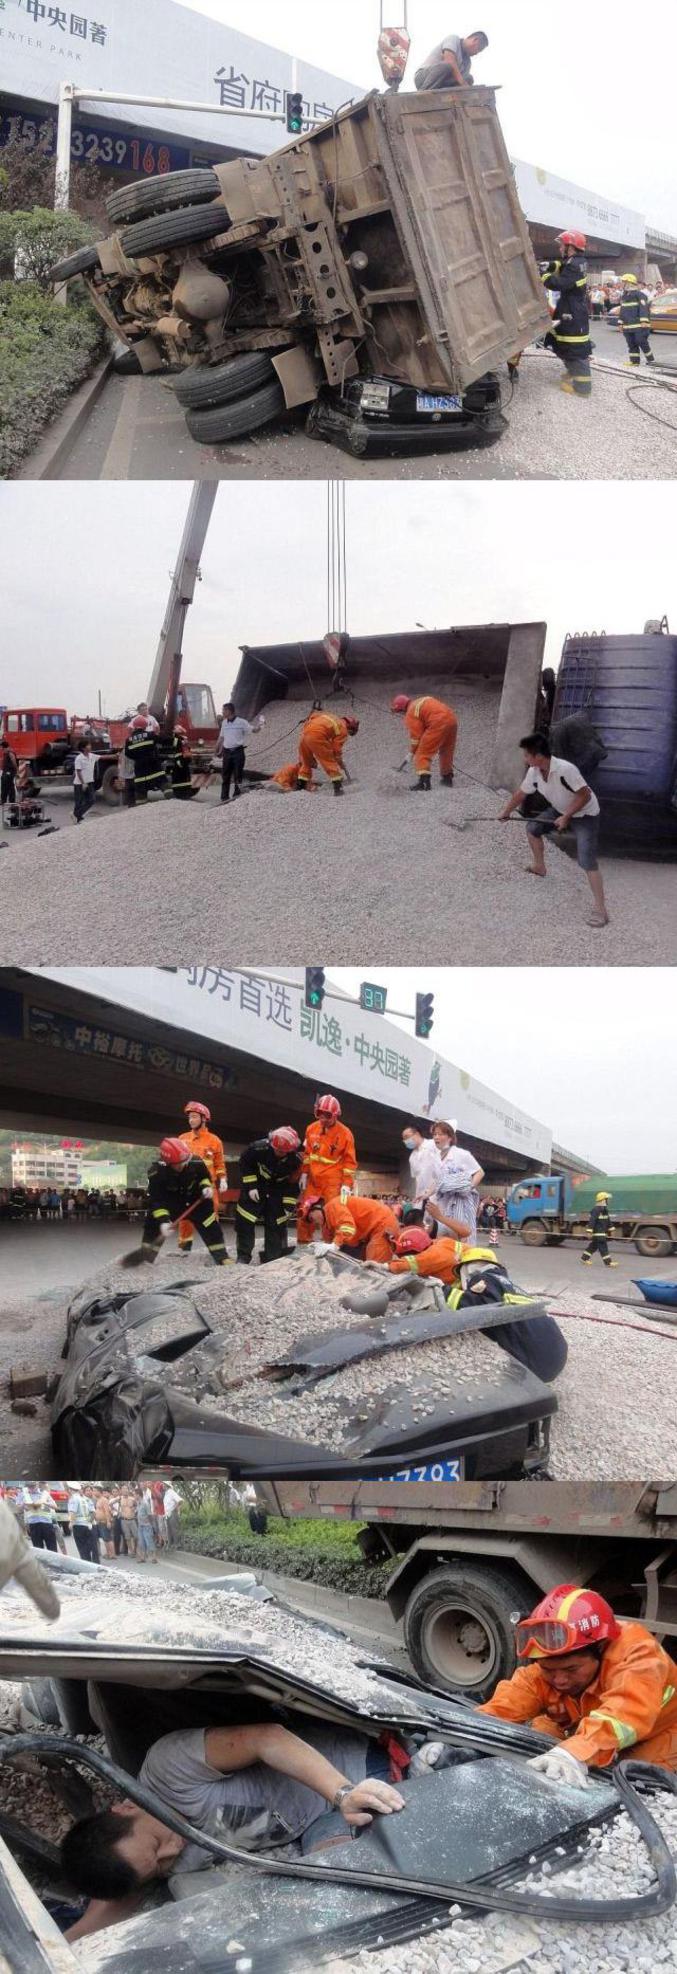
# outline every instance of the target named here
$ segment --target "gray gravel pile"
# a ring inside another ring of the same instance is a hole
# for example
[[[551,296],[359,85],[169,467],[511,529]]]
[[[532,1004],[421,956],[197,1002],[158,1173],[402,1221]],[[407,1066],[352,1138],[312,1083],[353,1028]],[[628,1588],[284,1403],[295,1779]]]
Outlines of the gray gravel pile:
[[[519,1968],[519,1974],[613,1974],[655,1974],[656,1968],[674,1969],[677,1964],[676,1908],[663,1916],[641,1923],[574,1925],[529,1921],[522,1942],[513,1920],[498,1915],[478,1921],[466,1921],[451,1907],[451,1926],[406,1947],[361,1955],[349,1964],[361,1974],[496,1974],[503,1967]],[[630,1819],[623,1814],[608,1828],[592,1829],[585,1851],[580,1846],[578,1862],[568,1870],[553,1874],[551,1866],[530,1874],[523,1884],[539,1896],[588,1899],[625,1898],[647,1890],[652,1876],[648,1859]],[[662,1829],[673,1855],[677,1857],[677,1798],[668,1794],[651,1799],[650,1811]]]
[[[309,951],[322,951],[328,964],[364,964],[364,954],[378,949],[380,965],[677,964],[677,928],[672,867],[605,859],[611,925],[600,933],[585,924],[591,897],[584,877],[558,849],[548,849],[548,880],[537,883],[524,873],[525,843],[521,824],[479,823],[462,831],[444,826],[453,819],[498,815],[502,799],[458,778],[453,791],[434,781],[430,795],[408,794],[409,770],[394,772],[407,750],[405,729],[387,710],[394,687],[367,683],[357,695],[362,730],[344,756],[354,782],[336,802],[326,781],[316,795],[274,796],[266,785],[251,789],[240,802],[221,807],[216,784],[190,804],[155,802],[138,810],[113,813],[102,828],[84,827],[21,843],[22,864],[7,856],[3,905],[4,950],[15,963],[58,964],[63,956],[63,929],[77,897],[80,944],[90,964],[176,965],[177,951],[221,951],[235,967],[269,963],[271,952],[284,952],[286,962],[305,965]],[[458,766],[484,780],[495,736],[492,693],[461,702],[461,685],[451,681],[442,695],[459,701]],[[271,705],[257,752],[252,745],[250,763],[273,768],[294,757],[296,734],[281,739],[297,701]],[[137,900],[147,894],[150,868],[157,873],[151,908],[140,918]],[[577,415],[588,408],[567,400]]]
[[[221,1652],[228,1647],[242,1647],[279,1668],[302,1676],[359,1705],[362,1712],[378,1711],[379,1703],[391,1707],[397,1698],[374,1674],[360,1667],[361,1651],[337,1633],[332,1632],[329,1652],[327,1630],[312,1620],[290,1613],[273,1599],[260,1603],[240,1594],[164,1580],[153,1572],[146,1578],[119,1573],[101,1565],[95,1575],[58,1573],[61,1616],[51,1624],[38,1615],[18,1587],[7,1586],[0,1599],[0,1632],[15,1637],[73,1637],[76,1631],[119,1645],[154,1643]]]
[[[568,1361],[556,1384],[560,1412],[553,1422],[551,1470],[556,1479],[647,1478],[672,1481],[675,1471],[675,1443],[677,1432],[677,1329],[657,1334],[658,1326],[640,1312],[594,1302],[581,1291],[564,1290],[560,1298],[548,1301],[552,1314],[557,1318],[558,1306],[587,1320],[561,1323],[569,1349]]]
[[[432,694],[454,707],[460,724],[455,764],[461,769],[487,783],[491,767],[502,685],[491,679],[472,681],[449,674],[432,674],[413,683],[406,673],[385,685],[371,679],[352,681],[348,694],[331,696],[327,672],[312,677],[314,690],[323,697],[323,710],[339,717],[352,712],[360,721],[360,733],[348,739],[344,752],[345,767],[356,782],[406,793],[411,775],[406,771],[391,780],[394,770],[408,753],[410,744],[403,720],[390,712],[390,700],[398,693]],[[309,683],[304,687],[295,685],[283,700],[272,701],[265,709],[265,727],[248,745],[247,760],[250,767],[269,773],[297,757],[297,743],[301,725],[310,712],[314,694]],[[321,769],[315,774],[328,796],[332,796]],[[501,806],[491,790],[488,805]],[[303,798],[289,797],[290,804],[303,803]]]

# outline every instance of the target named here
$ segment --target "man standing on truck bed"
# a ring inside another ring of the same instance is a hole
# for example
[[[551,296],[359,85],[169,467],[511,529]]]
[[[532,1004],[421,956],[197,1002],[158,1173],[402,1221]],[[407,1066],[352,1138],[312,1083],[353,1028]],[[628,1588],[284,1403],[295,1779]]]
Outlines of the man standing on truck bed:
[[[606,1600],[583,1586],[557,1585],[515,1629],[517,1657],[525,1662],[509,1680],[500,1681],[492,1697],[478,1711],[515,1723],[525,1723],[567,1745],[535,1757],[531,1764],[555,1782],[577,1787],[587,1787],[587,1768],[605,1768],[632,1749],[633,1759],[677,1771],[677,1665],[641,1622],[619,1622]]]
[[[609,922],[597,851],[599,832],[600,807],[598,799],[574,764],[552,754],[549,738],[537,732],[522,738],[519,743],[524,753],[527,770],[524,780],[500,813],[498,821],[508,821],[515,810],[521,808],[525,797],[537,793],[545,798],[547,806],[540,814],[526,818],[527,836],[533,862],[525,869],[538,879],[547,876],[542,838],[556,831],[560,834],[571,827],[575,835],[578,863],[585,872],[593,894],[594,909],[586,922],[593,927],[604,928]]]
[[[415,74],[415,86],[418,91],[433,89],[437,90],[469,86],[474,82],[471,67],[472,58],[478,55],[488,47],[488,36],[482,31],[477,31],[464,38],[452,33],[447,33],[431,52],[423,65]]]

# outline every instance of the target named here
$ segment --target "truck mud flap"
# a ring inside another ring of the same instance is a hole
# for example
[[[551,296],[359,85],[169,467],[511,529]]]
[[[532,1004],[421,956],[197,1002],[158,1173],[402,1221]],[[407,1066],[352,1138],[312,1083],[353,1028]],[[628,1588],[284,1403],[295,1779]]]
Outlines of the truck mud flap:
[[[327,440],[356,457],[443,453],[488,447],[497,443],[508,429],[508,422],[498,409],[486,414],[470,415],[452,424],[420,424],[368,419],[345,410],[341,405],[323,397],[313,406],[307,422],[308,435]]]
[[[348,1364],[385,1353],[408,1344],[415,1345],[481,1330],[540,1377],[555,1377],[566,1361],[567,1349],[557,1325],[542,1303],[535,1302],[527,1305],[489,1306],[429,1311],[417,1316],[413,1310],[390,1316],[384,1321],[369,1320],[363,1324],[300,1338],[289,1353],[275,1359],[271,1369],[286,1370],[311,1385]],[[525,1326],[536,1333],[532,1352],[528,1332],[521,1343],[520,1332]],[[543,1370],[542,1363],[546,1359],[557,1368]],[[552,1343],[549,1352],[545,1348],[547,1340]]]

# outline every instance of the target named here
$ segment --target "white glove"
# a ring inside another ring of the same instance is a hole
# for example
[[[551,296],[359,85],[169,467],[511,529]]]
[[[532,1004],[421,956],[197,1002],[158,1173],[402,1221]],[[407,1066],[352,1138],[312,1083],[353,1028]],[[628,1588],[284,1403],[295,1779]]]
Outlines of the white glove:
[[[349,1186],[345,1185],[341,1188],[340,1195],[340,1203],[345,1204],[351,1197],[351,1190]]]
[[[258,718],[257,726],[257,730],[262,729],[265,725],[265,716],[261,713]]]
[[[429,1774],[431,1770],[435,1769],[443,1752],[444,1744],[430,1740],[424,1743],[415,1753],[410,1764],[409,1774]]]
[[[307,1188],[308,1184],[308,1176],[306,1173],[302,1173],[299,1180],[299,1190],[300,1194],[303,1194]]]
[[[256,1204],[260,1203],[260,1197],[258,1189],[250,1188],[248,1196]]]
[[[560,1785],[581,1789],[588,1788],[589,1778],[587,1767],[563,1747],[550,1750],[527,1763],[549,1780]]]
[[[219,1179],[218,1186],[219,1193],[224,1194],[228,1191],[228,1180],[226,1176],[224,1176]]]
[[[313,1250],[316,1255],[322,1256],[334,1251],[333,1243],[322,1241],[317,1241],[313,1243]]]
[[[38,1561],[32,1545],[20,1527],[13,1513],[4,1501],[0,1501],[0,1589],[13,1577],[42,1613],[49,1619],[54,1619],[59,1615],[60,1605],[56,1591],[45,1569]]]
[[[201,1194],[203,1198],[211,1200],[213,1197],[211,1185],[206,1184],[201,1187]]]
[[[159,1231],[160,1239],[164,1241],[170,1236],[173,1230],[172,1224],[169,1220],[161,1224]]]

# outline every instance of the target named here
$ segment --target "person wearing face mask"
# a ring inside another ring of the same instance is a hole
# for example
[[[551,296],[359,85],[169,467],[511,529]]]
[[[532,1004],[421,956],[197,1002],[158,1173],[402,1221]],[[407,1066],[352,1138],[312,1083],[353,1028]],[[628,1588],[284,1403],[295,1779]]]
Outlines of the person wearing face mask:
[[[409,1156],[409,1165],[413,1189],[413,1205],[424,1208],[429,1197],[434,1194],[441,1171],[441,1158],[433,1139],[425,1136],[418,1126],[407,1123],[402,1133],[402,1142]]]

